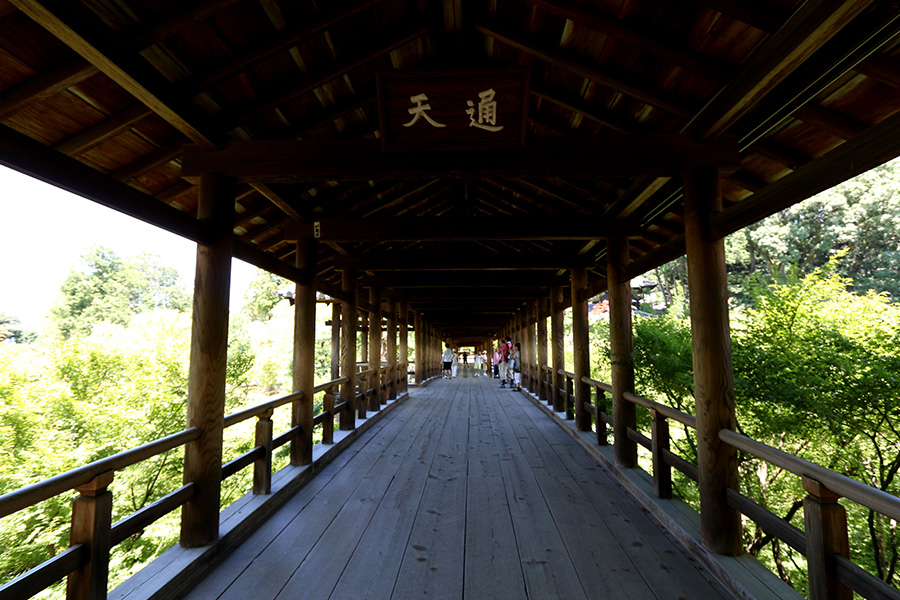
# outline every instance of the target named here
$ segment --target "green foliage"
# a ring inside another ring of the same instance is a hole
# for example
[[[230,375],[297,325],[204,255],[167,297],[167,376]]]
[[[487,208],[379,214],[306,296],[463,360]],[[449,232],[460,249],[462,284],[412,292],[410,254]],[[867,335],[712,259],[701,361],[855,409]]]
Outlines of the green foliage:
[[[283,299],[288,298],[288,292],[293,293],[293,283],[275,274],[262,270],[257,270],[255,277],[251,281],[245,293],[245,302],[242,312],[254,321],[269,321],[273,315],[273,311]]]
[[[32,331],[26,331],[16,326],[20,325],[19,319],[11,316],[4,313],[0,313],[0,343],[8,341],[15,343],[29,343],[35,341],[37,337],[37,333]]]
[[[187,311],[190,307],[190,297],[180,285],[177,273],[174,269],[159,264],[159,259],[153,255],[145,254],[132,259],[122,259],[109,249],[98,247],[81,257],[81,270],[72,270],[62,285],[60,299],[51,312],[58,329],[65,339],[75,334],[89,334],[96,323],[107,322],[119,325],[127,325],[133,315],[159,308]]]
[[[734,314],[732,337],[737,418],[740,430],[754,439],[817,463],[895,495],[900,491],[897,474],[900,469],[900,351],[900,306],[890,303],[886,296],[870,292],[861,296],[851,291],[852,283],[840,275],[840,261],[833,259],[803,276],[797,268],[784,271],[785,285],[750,286],[753,307]],[[690,328],[686,321],[669,316],[635,320],[635,356],[637,388],[640,393],[691,413],[692,376]],[[900,553],[895,526],[888,520],[852,503],[848,503],[852,558],[887,582],[897,583],[896,568]],[[802,529],[802,500],[805,495],[799,478],[747,455],[738,462],[742,492]],[[807,585],[803,558],[751,523],[745,531],[745,542],[751,553],[757,555],[784,579],[803,592]],[[672,434],[677,453],[692,461],[697,456],[691,431]],[[696,498],[695,487],[681,479],[676,488],[688,501]]]

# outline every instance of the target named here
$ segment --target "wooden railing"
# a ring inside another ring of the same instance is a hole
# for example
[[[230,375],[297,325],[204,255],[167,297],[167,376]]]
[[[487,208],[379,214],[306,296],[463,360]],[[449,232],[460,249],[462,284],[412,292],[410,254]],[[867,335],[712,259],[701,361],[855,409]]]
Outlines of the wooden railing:
[[[895,521],[900,521],[900,498],[732,431],[724,429],[718,433],[722,441],[747,454],[800,477],[807,496],[803,503],[805,530],[801,530],[735,489],[727,489],[728,505],[807,558],[811,599],[852,598],[854,592],[867,599],[900,600],[900,592],[850,560],[846,510],[837,500],[845,498]],[[672,468],[676,469],[695,482],[699,480],[698,466],[670,451],[669,420],[675,421],[696,431],[696,417],[635,394],[625,392],[625,400],[650,411],[650,438],[632,428],[627,429],[627,437],[650,452],[654,491],[659,498],[672,498]],[[607,425],[612,425],[613,419],[606,411],[606,394],[612,393],[612,385],[583,376],[582,380],[595,390],[593,402],[586,402],[584,408],[593,415],[598,446],[607,444]],[[574,373],[562,370],[557,371],[562,386],[552,389],[552,367],[543,366],[539,369],[541,385],[550,390],[545,401],[552,403],[554,398],[560,399],[567,419],[572,419],[575,407],[573,389]]]
[[[136,448],[125,451],[9,493],[0,497],[0,518],[75,489],[80,495],[73,500],[73,514],[69,548],[0,587],[0,600],[19,600],[35,595],[67,576],[67,598],[86,598],[105,597],[108,584],[109,552],[115,546],[188,502],[194,496],[194,483],[188,483],[112,525],[112,494],[108,489],[117,471],[177,448],[200,438],[200,428],[190,428]],[[276,409],[303,399],[303,393],[293,393],[232,413],[224,418],[225,429],[256,417],[254,447],[222,465],[222,481],[253,465],[253,494],[271,494],[272,464],[275,450],[301,436],[301,427],[294,426],[275,437],[272,418]],[[343,425],[354,421],[348,402],[334,402],[340,395],[340,388],[350,381],[346,376],[313,387],[313,394],[322,394],[322,410],[313,417],[314,428],[321,426],[322,443],[334,444],[334,423],[337,418]],[[406,362],[393,369],[382,366],[380,387],[393,397],[405,390]],[[363,403],[374,390],[363,389],[366,371],[361,371],[356,396],[357,403]]]

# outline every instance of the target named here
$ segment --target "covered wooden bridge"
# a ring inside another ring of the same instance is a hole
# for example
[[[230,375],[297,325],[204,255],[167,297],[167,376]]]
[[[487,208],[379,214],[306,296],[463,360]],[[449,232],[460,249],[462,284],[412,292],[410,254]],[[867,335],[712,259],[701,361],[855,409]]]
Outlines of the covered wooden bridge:
[[[644,593],[623,577],[579,571],[597,540],[583,538],[590,515],[608,516],[596,485],[600,463],[699,560],[715,585],[683,597],[763,596],[776,590],[741,579],[741,518],[754,520],[808,557],[812,598],[897,597],[897,593],[849,562],[840,496],[900,520],[899,500],[736,435],[723,237],[900,154],[900,5],[890,0],[361,0],[192,0],[0,0],[0,163],[198,242],[189,400],[184,432],[0,497],[0,516],[76,488],[71,549],[0,588],[0,598],[24,598],[67,576],[69,598],[105,598],[108,548],[162,515],[181,508],[181,543],[128,586],[128,595],[182,596],[217,564],[228,565],[286,517],[302,529],[315,519],[273,511],[279,506],[314,505],[309,494],[344,480],[339,527],[386,527],[353,515],[372,508],[345,490],[355,475],[376,486],[417,471],[414,447],[433,452],[439,467],[475,475],[473,464],[553,500],[549,514],[568,554],[586,597],[604,597],[590,581],[640,597],[668,597],[674,585],[641,563],[641,580],[661,582]],[[297,282],[293,394],[233,415],[223,414],[230,261],[233,256]],[[634,394],[629,280],[686,253],[689,266],[696,414],[686,416]],[[414,332],[413,382],[422,386],[436,375],[442,341],[485,347],[507,334],[522,342],[526,396],[499,396],[489,380],[441,381],[407,391],[408,331]],[[109,484],[117,469],[183,444],[186,455],[184,477],[160,503],[111,526]],[[758,455],[803,477],[808,493],[805,531],[790,527],[737,490],[736,452]],[[541,570],[540,559],[522,548],[546,524],[537,514],[514,520],[519,489],[506,488],[506,511],[470,514],[489,542],[509,548],[505,518],[515,532],[520,578],[502,577],[506,597],[549,597],[527,575]],[[611,383],[588,378],[587,300],[609,291],[612,347],[617,360]],[[317,386],[313,379],[314,308],[320,296],[336,300],[333,380]],[[671,467],[698,481],[702,509],[696,524],[671,512]],[[258,418],[256,449],[222,466],[223,429],[248,418]],[[694,466],[668,451],[667,419],[697,427],[700,460]],[[220,515],[220,481],[255,464],[254,493]],[[473,597],[497,582],[466,569],[445,595]],[[387,362],[370,351],[361,368],[356,351],[364,323],[374,349],[386,328]],[[414,545],[391,557],[396,580],[420,566]],[[564,311],[571,307],[574,369],[563,368]],[[652,485],[635,469],[638,443],[654,453]],[[389,593],[399,597],[422,595],[430,584],[414,575]],[[466,434],[438,409],[458,405],[478,432]],[[272,448],[290,443],[291,466],[271,475]],[[653,415],[652,440],[633,432],[639,406]],[[292,414],[292,428],[273,435],[270,415],[282,406]],[[349,560],[382,564],[383,557],[360,541]],[[488,544],[464,563],[512,559]],[[554,419],[592,458],[553,439]],[[387,571],[370,565],[365,590],[383,590]],[[444,497],[448,524],[463,519],[463,502]],[[431,448],[427,434],[445,422],[449,426]],[[321,561],[333,548],[318,548],[308,556]],[[34,225],[49,216],[34,205]]]

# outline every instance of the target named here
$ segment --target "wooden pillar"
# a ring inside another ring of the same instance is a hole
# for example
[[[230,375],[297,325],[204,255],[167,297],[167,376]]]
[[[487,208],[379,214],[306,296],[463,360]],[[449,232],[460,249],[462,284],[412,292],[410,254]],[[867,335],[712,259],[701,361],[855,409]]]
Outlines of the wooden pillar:
[[[314,417],[313,394],[315,375],[316,302],[317,266],[317,248],[314,240],[300,240],[297,244],[295,262],[296,266],[302,273],[302,279],[296,283],[295,296],[295,316],[293,370],[293,392],[303,392],[303,398],[292,403],[292,427],[300,427],[300,434],[291,442],[291,465],[311,465],[312,459]]]
[[[198,427],[202,437],[185,445],[184,483],[195,483],[195,494],[182,508],[181,531],[181,546],[198,547],[214,542],[218,537],[225,399],[231,261],[233,250],[233,234],[234,180],[217,174],[205,174],[201,178],[198,218],[210,228],[213,240],[207,245],[198,243],[193,307],[187,407],[187,428]]]
[[[528,309],[528,317],[526,321],[527,332],[528,356],[529,369],[528,374],[528,389],[535,394],[538,390],[539,370],[538,366],[536,342],[536,330],[538,317],[539,305],[537,301],[529,302]]]
[[[400,300],[398,305],[399,315],[398,323],[399,331],[399,358],[398,367],[400,370],[398,395],[408,393],[408,339],[409,315],[408,304],[406,300]]]
[[[637,466],[637,444],[627,436],[628,428],[636,429],[636,406],[624,398],[625,393],[634,393],[633,338],[632,324],[631,291],[630,281],[622,278],[621,273],[628,260],[628,239],[623,237],[607,238],[607,276],[609,295],[609,316],[612,384],[612,400],[615,460],[618,465],[630,468]]]
[[[346,298],[342,305],[342,334],[341,341],[342,375],[350,380],[341,386],[341,401],[346,403],[340,414],[340,430],[355,430],[357,377],[356,361],[357,357],[358,299],[358,291],[355,270],[345,270],[342,274],[342,290]]]
[[[555,412],[563,412],[565,405],[561,392],[564,387],[564,377],[558,372],[565,367],[565,342],[564,315],[562,306],[564,299],[563,286],[553,286],[550,291],[551,332],[552,404]]]
[[[544,366],[548,364],[548,340],[546,299],[542,299],[537,302],[537,375],[538,379],[537,390],[540,401],[547,401],[549,398],[545,377]]]
[[[340,378],[341,362],[341,319],[342,303],[336,301],[332,303],[332,317],[331,362],[331,381]]]
[[[588,384],[583,382],[582,377],[590,375],[590,368],[587,299],[582,297],[587,290],[587,270],[584,266],[571,269],[572,309],[573,358],[575,409],[576,427],[581,431],[591,431],[591,415],[583,404],[590,400],[590,389]]]
[[[724,555],[741,554],[742,545],[739,513],[727,505],[726,488],[738,489],[737,451],[720,440],[718,434],[721,429],[736,429],[734,394],[724,243],[722,238],[713,239],[710,229],[710,218],[722,208],[719,172],[715,167],[701,167],[684,174],[684,211],[690,302],[694,379],[694,393],[696,406],[701,528],[703,542],[711,550]]]
[[[398,374],[397,367],[397,322],[396,313],[397,305],[395,297],[392,295],[388,297],[388,303],[386,333],[386,359],[389,376],[389,385],[385,395],[381,398],[381,403],[385,404],[388,399],[397,399]]]
[[[367,390],[372,390],[372,394],[368,398],[367,407],[369,411],[377,412],[380,408],[383,397],[381,386],[382,377],[381,372],[381,354],[382,324],[381,291],[379,287],[374,286],[369,289],[369,301],[375,309],[369,314],[368,333],[368,345],[369,349],[368,360],[368,369],[375,371],[367,377]]]
[[[425,378],[427,354],[427,337],[424,330],[424,322],[421,314],[417,310],[413,315],[414,321],[415,351],[415,383],[420,386]]]

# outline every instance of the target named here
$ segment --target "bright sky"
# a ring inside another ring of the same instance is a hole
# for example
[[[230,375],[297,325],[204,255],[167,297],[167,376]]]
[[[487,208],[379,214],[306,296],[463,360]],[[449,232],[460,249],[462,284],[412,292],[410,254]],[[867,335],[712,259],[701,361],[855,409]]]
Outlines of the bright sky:
[[[80,256],[94,246],[107,246],[120,256],[129,257],[146,252],[160,256],[162,264],[177,269],[187,290],[193,291],[196,244],[143,222],[14,171],[0,166],[0,312],[20,319],[24,329],[37,330],[53,304],[62,283],[72,269],[78,266]],[[255,268],[236,259],[233,263],[231,305],[233,310],[241,305],[246,287],[255,272]]]

